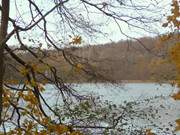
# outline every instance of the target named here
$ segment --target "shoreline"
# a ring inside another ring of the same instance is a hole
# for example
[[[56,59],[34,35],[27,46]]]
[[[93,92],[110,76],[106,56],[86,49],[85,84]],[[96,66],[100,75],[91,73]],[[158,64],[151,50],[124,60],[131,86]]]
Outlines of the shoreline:
[[[100,83],[105,83],[109,84],[107,83],[112,84],[119,84],[123,83],[121,84],[130,83],[151,83],[164,84],[168,84],[175,85],[176,84],[176,80],[164,80],[160,81],[152,80],[118,80],[120,81],[112,82],[101,82],[103,81],[95,82],[72,82],[74,81],[70,82],[63,82],[65,83],[74,84],[72,83],[76,84],[74,83],[79,84],[90,83],[88,84],[95,83],[93,84]],[[5,83],[12,85],[23,84],[21,83],[16,83],[9,81],[8,83],[8,81]],[[52,83],[48,83],[48,82],[45,84],[50,84]],[[41,83],[40,81],[39,83]]]
[[[171,84],[176,82],[176,80],[163,80],[159,81],[153,80],[123,80],[119,82],[122,83],[171,83]]]

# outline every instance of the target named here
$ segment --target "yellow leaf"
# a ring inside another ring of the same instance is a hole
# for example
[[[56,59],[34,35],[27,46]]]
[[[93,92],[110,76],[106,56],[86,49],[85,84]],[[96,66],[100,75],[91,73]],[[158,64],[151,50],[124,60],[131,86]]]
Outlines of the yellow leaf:
[[[78,74],[81,70],[82,70],[84,66],[80,63],[78,63],[77,65],[76,63],[75,70]]]
[[[175,131],[180,131],[180,119],[177,119],[176,122],[177,125]]]
[[[179,92],[173,95],[172,96],[173,99],[176,100],[180,100],[180,90]]]
[[[22,96],[24,95],[22,91],[18,92],[18,96],[20,97],[24,97]]]
[[[82,69],[83,67],[84,66],[80,63],[79,62],[76,66],[77,68]]]
[[[171,35],[169,34],[165,35],[164,35],[160,37],[161,42],[162,41],[166,41],[170,39],[171,37]]]
[[[65,125],[57,125],[56,128],[57,133],[60,134],[61,134],[65,133],[69,131],[69,128]]]
[[[50,121],[49,118],[43,118],[42,120],[42,124],[47,125],[48,125],[49,121]]]
[[[71,40],[73,41],[69,43],[71,44],[81,44],[82,40],[81,36],[76,36]]]
[[[147,129],[146,131],[146,135],[154,135],[156,134],[152,133],[151,129]]]
[[[38,135],[48,135],[48,131],[44,130],[41,130],[41,131],[36,134]]]

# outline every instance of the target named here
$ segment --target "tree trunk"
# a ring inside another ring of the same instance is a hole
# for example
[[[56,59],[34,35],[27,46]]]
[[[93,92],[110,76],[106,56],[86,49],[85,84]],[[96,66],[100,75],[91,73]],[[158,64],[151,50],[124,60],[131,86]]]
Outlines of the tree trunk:
[[[5,72],[4,67],[4,51],[5,44],[6,43],[2,44],[2,41],[5,40],[7,33],[8,24],[9,12],[9,0],[2,0],[1,2],[2,6],[1,13],[1,17],[0,32],[0,126],[2,123],[2,117],[3,103],[2,99],[3,91],[3,82],[4,70]]]

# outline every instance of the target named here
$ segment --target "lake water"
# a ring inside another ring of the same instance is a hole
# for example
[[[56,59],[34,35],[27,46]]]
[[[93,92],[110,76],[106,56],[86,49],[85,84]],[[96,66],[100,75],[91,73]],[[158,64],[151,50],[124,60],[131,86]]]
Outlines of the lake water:
[[[129,102],[134,101],[139,102],[141,103],[136,106],[136,109],[143,110],[147,110],[147,114],[150,108],[158,110],[156,115],[158,116],[153,120],[155,124],[159,126],[158,128],[154,126],[153,125],[149,120],[137,118],[134,121],[137,126],[144,126],[144,125],[152,129],[155,133],[162,135],[166,135],[177,134],[179,133],[172,133],[176,125],[175,120],[180,117],[180,103],[179,101],[175,101],[170,97],[173,93],[177,92],[178,88],[169,84],[146,83],[136,83],[114,84],[107,84],[101,83],[93,84],[89,83],[86,83],[82,84],[73,84],[70,86],[79,92],[79,93],[83,94],[92,93],[97,96],[98,95],[103,101],[107,100],[116,105],[122,104],[125,102]],[[49,99],[49,103],[52,103],[52,98],[56,95],[53,91],[54,88],[53,85],[47,84],[49,85],[46,85],[47,90],[45,93],[46,97]],[[145,100],[147,100],[145,99],[150,99],[146,102],[140,102]]]
[[[174,133],[174,130],[176,126],[175,120],[179,118],[180,118],[180,101],[176,101],[171,98],[172,94],[178,91],[178,88],[169,84],[147,83],[132,83],[116,84],[98,83],[94,84],[90,83],[84,83],[82,84],[67,84],[78,92],[83,95],[86,95],[91,94],[95,96],[99,96],[102,101],[108,101],[112,103],[113,104],[119,105],[134,101],[138,103],[139,104],[135,105],[133,109],[136,110],[137,113],[141,114],[141,112],[145,112],[147,115],[151,111],[156,114],[155,115],[153,119],[152,119],[136,117],[131,121],[135,127],[135,128],[139,128],[144,127],[152,129],[152,131],[158,135],[171,135],[178,134],[180,135],[180,133]],[[49,104],[53,106],[54,105],[57,98],[58,98],[58,94],[55,87],[51,84],[47,84],[48,85],[45,85],[46,92],[45,90],[43,94],[46,100]],[[60,102],[61,104],[61,99]]]

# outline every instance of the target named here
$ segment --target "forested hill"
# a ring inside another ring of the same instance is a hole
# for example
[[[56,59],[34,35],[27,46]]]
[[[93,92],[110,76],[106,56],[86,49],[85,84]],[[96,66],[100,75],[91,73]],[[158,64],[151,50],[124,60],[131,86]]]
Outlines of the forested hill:
[[[94,69],[94,71],[99,73],[111,80],[119,81],[122,80],[149,80],[153,81],[162,80],[171,80],[175,79],[175,68],[173,64],[169,62],[168,57],[168,49],[171,45],[173,41],[163,42],[157,38],[144,37],[137,40],[121,41],[115,43],[111,43],[100,45],[94,45],[82,47],[74,47],[66,48],[65,51],[76,56],[75,58],[80,57],[87,61]],[[58,74],[62,77],[67,81],[87,81],[88,77],[84,74],[82,74],[70,65],[68,63],[63,57],[62,53],[52,50],[46,51],[47,56],[43,59],[47,62],[53,64],[58,70]],[[7,66],[6,70],[6,74],[5,76],[7,80],[15,78],[21,78]],[[32,55],[27,52],[17,54],[22,58],[27,60],[25,61],[35,61]],[[79,63],[83,63],[83,61],[79,61]],[[7,63],[8,66],[8,60]],[[40,66],[42,65],[37,65]]]

